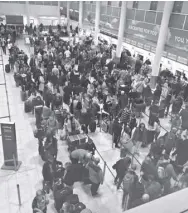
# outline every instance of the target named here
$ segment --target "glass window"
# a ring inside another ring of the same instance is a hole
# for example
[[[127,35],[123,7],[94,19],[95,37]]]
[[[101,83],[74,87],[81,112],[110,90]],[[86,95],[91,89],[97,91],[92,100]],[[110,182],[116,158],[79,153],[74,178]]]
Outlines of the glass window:
[[[108,1],[107,4],[109,6],[111,6],[111,1]]]
[[[150,6],[150,10],[156,11],[157,9],[158,1],[151,1]]]
[[[36,1],[35,4],[38,5],[44,5],[43,1]]]
[[[122,5],[122,1],[119,1],[119,7],[123,6]]]
[[[58,1],[52,1],[52,5],[54,6],[58,6]]]
[[[52,4],[51,1],[44,1],[44,5],[51,5]]]
[[[133,1],[133,8],[138,9],[138,5],[140,3],[137,1]]]
[[[35,1],[29,1],[29,4],[35,4]]]
[[[175,13],[181,13],[182,8],[183,4],[183,1],[176,1],[174,2],[173,11]]]

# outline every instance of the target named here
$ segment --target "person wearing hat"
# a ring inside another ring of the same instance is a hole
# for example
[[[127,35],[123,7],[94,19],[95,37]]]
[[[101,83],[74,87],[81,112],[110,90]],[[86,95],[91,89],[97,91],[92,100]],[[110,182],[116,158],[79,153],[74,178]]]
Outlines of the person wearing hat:
[[[101,167],[99,166],[100,160],[99,158],[94,158],[93,161],[88,161],[90,162],[86,165],[86,169],[87,168],[89,172],[89,176],[88,180],[83,183],[87,184],[91,184],[91,192],[92,196],[96,196],[98,194],[97,192],[100,185],[101,183],[102,185],[103,179],[103,173]]]

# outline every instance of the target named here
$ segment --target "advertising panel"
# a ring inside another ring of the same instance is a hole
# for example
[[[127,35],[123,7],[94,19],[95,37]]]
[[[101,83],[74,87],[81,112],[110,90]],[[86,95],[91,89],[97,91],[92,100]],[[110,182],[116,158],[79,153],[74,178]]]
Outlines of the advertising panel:
[[[1,125],[2,143],[3,147],[4,159],[4,164],[2,167],[2,169],[6,169],[6,170],[10,169],[11,170],[18,169],[21,163],[21,162],[18,161],[17,148],[17,141],[16,136],[15,123],[11,122],[7,122],[5,123],[1,123],[0,125]]]
[[[155,53],[155,51],[159,34],[160,28],[160,26],[143,22],[136,21],[132,20],[127,20],[125,32],[125,38],[132,38],[130,39],[137,41],[135,42],[131,42],[131,44],[137,44],[133,46],[135,46],[139,47],[144,46],[144,49],[152,52]],[[187,64],[188,44],[188,31],[181,30],[170,28],[168,28],[165,49],[164,51],[168,53],[163,55],[172,60],[177,61],[180,63]]]

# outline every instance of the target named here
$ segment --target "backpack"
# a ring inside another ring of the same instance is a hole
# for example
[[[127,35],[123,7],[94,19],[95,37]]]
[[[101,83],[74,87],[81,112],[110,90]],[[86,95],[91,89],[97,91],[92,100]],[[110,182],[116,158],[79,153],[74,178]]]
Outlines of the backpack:
[[[128,171],[125,176],[123,180],[123,190],[127,192],[128,194],[130,192],[130,188],[134,181],[134,175],[132,171]]]
[[[76,107],[78,109],[76,110],[81,110],[82,108],[82,104],[79,100]]]
[[[159,164],[158,171],[158,176],[160,179],[164,179],[168,177],[166,170],[165,172],[166,166],[160,165]]]

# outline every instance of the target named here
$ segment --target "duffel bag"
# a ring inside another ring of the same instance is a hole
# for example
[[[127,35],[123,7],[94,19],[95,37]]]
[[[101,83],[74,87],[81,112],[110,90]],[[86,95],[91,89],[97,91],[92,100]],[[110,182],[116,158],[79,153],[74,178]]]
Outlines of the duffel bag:
[[[71,204],[75,205],[79,203],[79,199],[77,194],[72,194],[67,197],[66,202],[67,202]]]
[[[74,213],[79,213],[83,210],[86,209],[85,203],[84,205],[82,202],[80,202],[76,204],[75,207]]]
[[[28,100],[26,100],[24,104],[24,109],[25,113],[28,113],[32,111],[32,102]]]
[[[25,100],[26,102],[27,97],[27,93],[24,91],[20,91],[21,100],[24,102]]]

